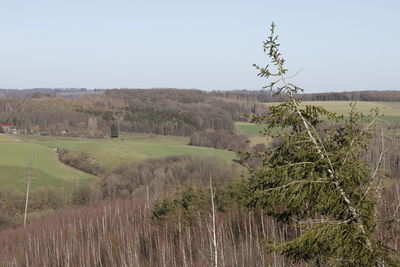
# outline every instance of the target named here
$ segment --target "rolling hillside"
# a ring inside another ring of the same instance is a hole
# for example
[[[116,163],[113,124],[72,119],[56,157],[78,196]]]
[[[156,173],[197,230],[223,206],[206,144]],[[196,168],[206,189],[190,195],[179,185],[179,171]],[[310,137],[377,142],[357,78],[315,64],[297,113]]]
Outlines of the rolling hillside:
[[[111,170],[116,167],[121,163],[138,161],[150,158],[159,158],[171,155],[178,155],[185,154],[211,156],[215,156],[230,161],[235,157],[235,153],[223,150],[219,150],[210,148],[193,146],[187,146],[188,138],[184,138],[164,136],[127,136],[116,139],[97,139],[75,138],[59,138],[36,136],[26,136],[24,140],[29,142],[49,149],[60,148],[65,148],[76,154],[85,152],[94,157],[98,163],[104,166],[107,170]]]
[[[0,187],[4,187],[6,185],[12,185],[18,188],[25,188],[26,182],[27,167],[30,160],[32,160],[33,168],[33,179],[32,186],[33,188],[46,185],[51,186],[62,186],[75,180],[95,181],[95,177],[69,167],[63,164],[57,159],[57,155],[51,148],[28,142],[21,141],[13,136],[0,135]]]

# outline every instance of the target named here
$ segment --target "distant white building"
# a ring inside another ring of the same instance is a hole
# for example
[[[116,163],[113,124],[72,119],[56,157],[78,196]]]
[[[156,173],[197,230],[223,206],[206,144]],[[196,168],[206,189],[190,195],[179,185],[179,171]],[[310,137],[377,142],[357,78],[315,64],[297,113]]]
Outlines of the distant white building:
[[[4,133],[11,133],[12,129],[13,125],[12,127],[12,124],[6,123],[0,123],[0,127],[1,127]]]
[[[9,134],[13,134],[24,133],[27,131],[24,129],[22,129],[9,123],[0,123],[0,126],[3,131],[3,133]]]

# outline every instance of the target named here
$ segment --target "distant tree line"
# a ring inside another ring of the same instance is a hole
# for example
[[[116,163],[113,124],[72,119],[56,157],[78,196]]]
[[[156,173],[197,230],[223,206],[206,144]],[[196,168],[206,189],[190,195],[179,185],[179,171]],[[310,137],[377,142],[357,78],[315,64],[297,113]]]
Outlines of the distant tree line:
[[[306,101],[373,101],[380,102],[378,101],[389,102],[396,102],[400,101],[400,91],[353,91],[349,92],[333,92],[319,93],[299,94],[297,95],[301,100]],[[274,92],[266,90],[252,91],[254,90],[236,90],[232,91],[214,91],[210,93],[214,96],[222,98],[245,101],[270,102],[280,102],[285,100],[283,96],[279,95],[275,95]]]
[[[160,93],[165,97],[173,99],[178,99],[178,102],[203,102],[206,98],[215,97],[246,101],[269,102],[278,102],[283,100],[281,96],[274,95],[274,92],[263,90],[234,90],[220,91],[218,90],[209,92],[192,89],[188,90],[172,88],[142,89],[99,89],[89,90],[85,88],[34,88],[32,89],[0,89],[0,98],[41,98],[46,97],[69,98],[80,98],[86,96],[96,96],[110,93],[114,95],[116,91],[132,91],[136,94],[147,95],[149,91],[154,95],[155,92]],[[400,91],[381,90],[371,91],[364,91],[332,92],[300,94],[301,98],[306,101],[396,101],[400,101]]]
[[[50,97],[48,96],[54,97],[73,98],[80,97],[88,95],[100,95],[104,93],[104,90],[95,89],[93,90],[89,90],[85,88],[34,88],[32,89],[0,89],[0,98],[31,98]]]
[[[283,97],[275,95],[270,91],[249,91],[245,90],[204,92],[199,90],[160,89],[150,89],[146,90],[136,89],[110,90],[90,92],[84,89],[56,90],[53,95],[50,89],[38,89],[32,91],[16,90],[6,93],[13,98],[0,99],[0,123],[10,123],[28,133],[39,134],[79,136],[100,138],[111,135],[111,129],[116,127],[118,132],[158,134],[162,135],[189,136],[197,132],[203,132],[208,130],[223,131],[230,133],[234,132],[234,121],[247,121],[253,116],[264,116],[268,114],[264,102],[271,102],[284,101]],[[327,93],[298,95],[302,100],[317,101],[400,101],[400,92],[374,92],[367,91],[361,92]],[[65,94],[72,93],[79,94],[79,97],[65,98],[58,97],[59,92]],[[0,94],[5,91],[0,90]]]

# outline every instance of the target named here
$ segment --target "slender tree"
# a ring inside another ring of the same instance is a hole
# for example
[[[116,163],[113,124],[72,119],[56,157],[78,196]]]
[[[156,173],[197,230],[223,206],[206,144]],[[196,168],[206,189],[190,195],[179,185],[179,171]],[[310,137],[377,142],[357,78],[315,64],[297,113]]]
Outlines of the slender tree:
[[[366,116],[356,111],[355,105],[351,105],[351,110],[346,118],[313,105],[303,105],[297,95],[303,90],[289,81],[285,61],[280,52],[274,22],[271,26],[271,33],[262,46],[273,64],[262,67],[255,65],[261,77],[277,79],[264,88],[270,88],[285,101],[278,105],[269,107],[269,114],[264,117],[255,117],[253,121],[267,125],[266,132],[272,135],[271,129],[276,128],[280,129],[273,146],[263,153],[263,164],[261,168],[250,170],[251,177],[247,187],[247,196],[245,203],[250,207],[263,209],[282,223],[290,225],[296,235],[288,236],[289,241],[281,243],[269,242],[268,245],[271,251],[277,251],[296,262],[306,262],[321,266],[331,265],[338,266],[390,266],[396,264],[389,248],[383,248],[376,236],[377,217],[376,209],[379,192],[379,182],[374,171],[367,163],[360,159],[360,153],[367,148],[368,141],[371,136],[371,130],[379,115],[378,109],[371,110],[371,114]],[[255,156],[247,153],[247,157]],[[294,231],[296,227],[299,231]]]
[[[30,160],[28,165],[27,172],[27,187],[25,203],[24,218],[23,226],[24,225],[25,227],[26,223],[28,207],[28,203],[29,199],[30,188],[32,177],[32,161]]]
[[[212,227],[208,227],[210,234],[212,242],[213,260],[212,259],[213,265],[214,267],[218,267],[218,243],[217,236],[216,217],[216,212],[214,198],[215,200],[215,192],[213,188],[211,173],[210,175],[210,180],[209,184],[210,190],[211,208],[211,212],[210,216],[212,220]]]

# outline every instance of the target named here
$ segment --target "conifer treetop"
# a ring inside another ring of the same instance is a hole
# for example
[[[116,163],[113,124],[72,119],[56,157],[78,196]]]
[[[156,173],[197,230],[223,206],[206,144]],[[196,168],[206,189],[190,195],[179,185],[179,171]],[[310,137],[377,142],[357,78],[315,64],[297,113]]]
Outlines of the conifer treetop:
[[[351,110],[346,117],[330,112],[323,108],[312,105],[302,105],[298,95],[303,89],[289,82],[288,70],[285,66],[285,61],[279,49],[278,37],[275,33],[276,26],[272,22],[270,34],[263,43],[263,50],[272,62],[264,67],[254,64],[260,78],[276,78],[265,87],[284,97],[286,101],[274,106],[269,107],[269,115],[264,117],[254,117],[253,122],[266,124],[268,134],[270,129],[278,127],[282,130],[277,137],[280,141],[274,149],[268,149],[263,156],[263,166],[258,169],[250,169],[251,177],[247,188],[248,194],[247,205],[251,207],[261,207],[267,210],[269,214],[282,222],[301,229],[301,234],[290,241],[278,244],[270,243],[270,249],[279,251],[295,261],[313,262],[318,265],[323,264],[346,266],[381,266],[391,264],[390,256],[376,239],[375,232],[377,223],[376,212],[377,199],[380,193],[374,170],[360,158],[362,151],[366,149],[375,123],[379,116],[379,111],[374,108],[368,116],[358,112],[355,105],[351,105]]]

